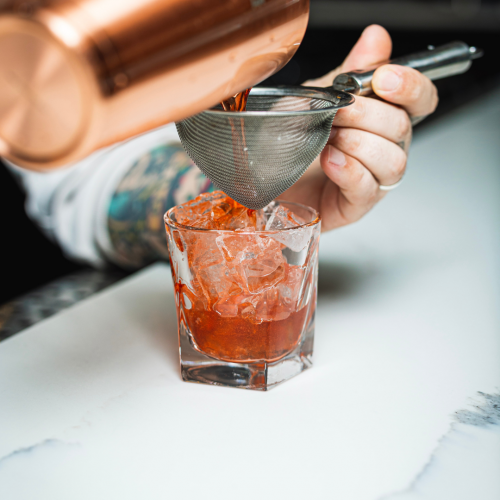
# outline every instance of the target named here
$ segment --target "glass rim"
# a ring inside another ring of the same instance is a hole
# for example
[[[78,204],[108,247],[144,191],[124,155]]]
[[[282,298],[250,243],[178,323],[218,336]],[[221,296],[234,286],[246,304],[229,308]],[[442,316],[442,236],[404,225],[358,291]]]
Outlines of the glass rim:
[[[275,200],[279,202],[293,205],[312,212],[315,217],[311,222],[305,223],[297,226],[275,230],[250,231],[244,230],[214,229],[210,229],[190,226],[179,223],[173,220],[170,216],[171,212],[176,209],[179,205],[170,208],[164,215],[164,221],[167,225],[176,229],[181,229],[193,231],[198,231],[208,233],[212,232],[217,233],[232,233],[248,235],[249,234],[259,234],[261,235],[266,234],[270,235],[272,234],[283,233],[284,231],[288,231],[311,227],[318,225],[321,221],[321,217],[318,211],[309,206],[298,203],[285,200]]]

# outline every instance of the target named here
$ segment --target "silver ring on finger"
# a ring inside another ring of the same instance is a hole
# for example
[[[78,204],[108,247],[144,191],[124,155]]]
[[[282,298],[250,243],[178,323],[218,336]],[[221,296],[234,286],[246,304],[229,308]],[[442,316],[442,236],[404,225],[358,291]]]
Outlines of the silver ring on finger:
[[[379,185],[379,189],[383,191],[390,191],[398,187],[403,182],[403,178],[402,177],[399,181],[391,185],[383,186],[385,185]]]

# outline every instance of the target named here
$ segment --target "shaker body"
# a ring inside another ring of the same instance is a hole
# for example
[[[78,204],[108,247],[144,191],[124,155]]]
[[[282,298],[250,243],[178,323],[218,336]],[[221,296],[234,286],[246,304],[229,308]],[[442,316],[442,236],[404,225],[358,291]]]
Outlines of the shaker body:
[[[303,37],[308,20],[309,0],[44,0],[36,2],[9,0],[0,5],[0,154],[19,165],[36,170],[47,170],[79,160],[97,149],[129,138],[168,123],[191,116],[244,89],[255,85],[283,67],[294,54]]]

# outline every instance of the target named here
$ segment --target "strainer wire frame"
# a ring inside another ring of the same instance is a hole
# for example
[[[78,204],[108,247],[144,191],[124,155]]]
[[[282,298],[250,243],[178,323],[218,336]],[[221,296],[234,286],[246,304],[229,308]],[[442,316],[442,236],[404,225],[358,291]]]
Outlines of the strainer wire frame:
[[[233,113],[242,118],[246,116],[265,117],[282,117],[299,116],[319,114],[329,112],[335,112],[342,108],[353,104],[355,100],[354,96],[346,92],[333,89],[333,87],[313,87],[291,86],[279,86],[275,87],[253,87],[249,96],[253,96],[298,97],[323,100],[331,102],[331,106],[315,109],[291,111],[284,110],[278,111],[270,111],[266,110],[256,111],[252,111],[230,112],[220,109],[214,107],[202,112],[204,114],[222,114]]]

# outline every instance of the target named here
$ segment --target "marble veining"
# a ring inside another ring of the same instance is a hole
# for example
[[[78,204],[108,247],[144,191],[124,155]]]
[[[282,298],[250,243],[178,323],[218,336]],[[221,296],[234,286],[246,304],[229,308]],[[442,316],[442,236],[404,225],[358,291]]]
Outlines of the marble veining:
[[[500,394],[489,394],[478,391],[479,400],[474,405],[474,410],[468,409],[457,411],[455,417],[457,422],[480,427],[487,427],[490,429],[500,432],[500,405]],[[488,427],[492,425],[498,427]]]
[[[457,500],[469,500],[474,497],[483,500],[499,500],[500,493],[500,394],[489,394],[478,391],[477,400],[473,402],[473,409],[463,409],[456,412],[449,431],[441,439],[426,465],[406,490],[382,497],[380,500],[407,500],[422,498],[429,500],[442,500],[446,498]]]
[[[81,444],[77,442],[65,442],[59,439],[49,438],[30,446],[17,449],[2,457],[0,457],[0,477],[2,472],[6,472],[6,466],[11,464],[13,462],[24,461],[24,459],[31,459],[38,455],[41,450],[43,452],[49,449],[57,451],[65,451],[69,447],[77,447]]]

